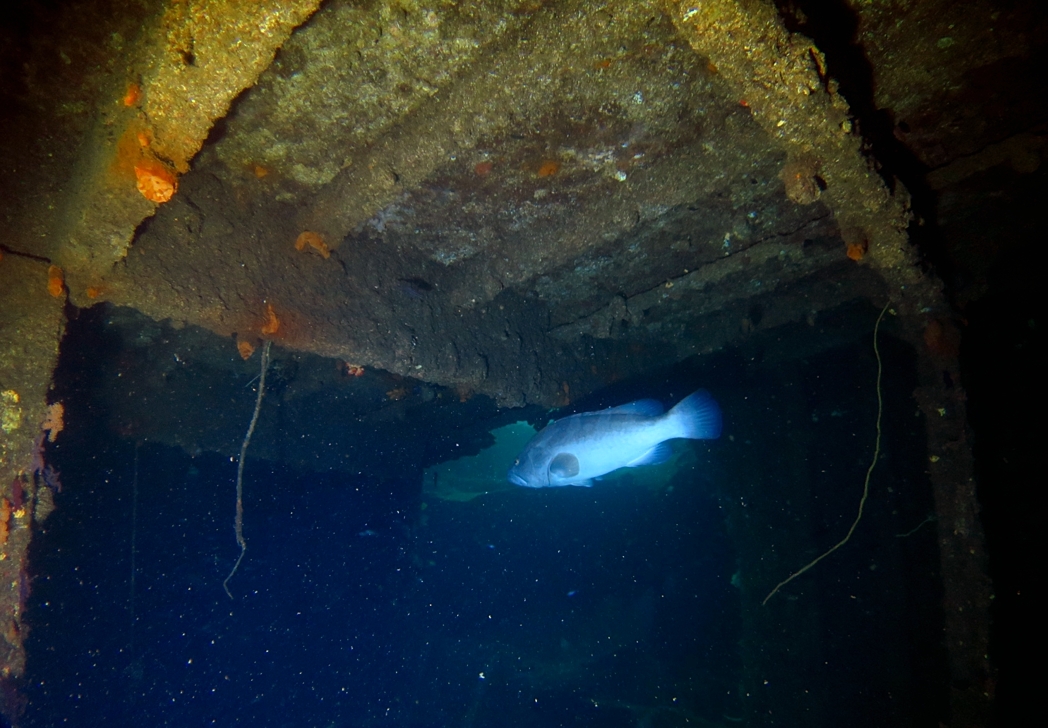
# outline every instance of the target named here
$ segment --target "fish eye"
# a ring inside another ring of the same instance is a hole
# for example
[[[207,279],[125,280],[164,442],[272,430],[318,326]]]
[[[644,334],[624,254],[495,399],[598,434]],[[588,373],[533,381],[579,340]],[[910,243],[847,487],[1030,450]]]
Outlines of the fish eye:
[[[514,460],[514,465],[519,465],[520,463],[520,459],[518,458]]]

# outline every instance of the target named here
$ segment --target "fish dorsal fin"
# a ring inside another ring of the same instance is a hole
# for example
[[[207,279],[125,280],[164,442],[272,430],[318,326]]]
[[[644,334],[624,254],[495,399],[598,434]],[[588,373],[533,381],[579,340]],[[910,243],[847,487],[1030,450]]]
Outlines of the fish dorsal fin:
[[[567,478],[576,476],[579,472],[580,466],[578,458],[570,453],[560,453],[551,460],[549,467],[550,474],[559,478]]]
[[[668,442],[663,442],[658,444],[630,462],[626,463],[626,467],[638,467],[644,465],[656,464],[666,462],[672,455],[672,449]]]
[[[665,410],[663,406],[658,400],[650,399],[642,399],[625,404],[600,411],[599,414],[614,414],[652,416],[657,416],[663,414]]]

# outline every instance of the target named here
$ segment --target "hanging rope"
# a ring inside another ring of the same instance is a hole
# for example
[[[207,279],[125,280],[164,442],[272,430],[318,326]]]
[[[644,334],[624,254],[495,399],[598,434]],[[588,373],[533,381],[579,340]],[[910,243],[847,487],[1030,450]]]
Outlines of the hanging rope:
[[[877,406],[875,448],[871,462],[867,470],[857,515],[844,538],[829,549],[779,583],[765,598],[762,602],[763,606],[784,586],[813,567],[822,560],[847,543],[850,539],[861,519],[869,493],[869,486],[872,473],[879,458],[881,446],[882,428],[883,398],[881,384],[883,367],[878,344],[878,333],[881,322],[890,304],[890,300],[884,307],[877,318],[873,332],[873,349],[877,363],[876,388]]]
[[[223,582],[223,587],[229,597],[234,598],[227,584],[237,571],[246,551],[246,542],[243,535],[243,475],[246,452],[256,426],[265,390],[265,384],[271,348],[271,341],[267,340],[264,345],[262,354],[261,367],[258,390],[254,411],[248,428],[242,443],[238,460],[236,484],[236,500],[235,531],[237,543],[240,547],[240,553],[230,573]]]

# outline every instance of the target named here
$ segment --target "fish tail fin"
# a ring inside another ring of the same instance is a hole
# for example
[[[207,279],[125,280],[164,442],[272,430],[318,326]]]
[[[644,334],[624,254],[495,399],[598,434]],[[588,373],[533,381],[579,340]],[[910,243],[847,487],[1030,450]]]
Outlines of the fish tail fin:
[[[722,414],[718,404],[706,390],[698,390],[684,399],[671,409],[667,415],[672,420],[678,433],[676,437],[692,439],[715,439],[720,436],[722,429]]]

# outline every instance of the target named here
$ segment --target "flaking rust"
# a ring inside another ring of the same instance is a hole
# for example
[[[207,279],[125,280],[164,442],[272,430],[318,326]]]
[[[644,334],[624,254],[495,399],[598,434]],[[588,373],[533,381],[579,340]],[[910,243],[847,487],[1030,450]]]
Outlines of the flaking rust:
[[[43,449],[50,435],[57,435],[63,424],[63,408],[48,405],[47,397],[65,325],[63,296],[54,296],[54,274],[46,263],[16,256],[5,256],[0,262],[0,371],[0,498],[0,712],[14,723],[23,706],[18,684],[25,671],[25,641],[27,629],[23,619],[31,585],[26,569],[27,551],[31,539],[33,522],[44,520],[54,508],[51,490],[36,473],[45,470]]]
[[[82,141],[80,171],[71,181],[67,209],[58,224],[64,244],[54,256],[71,280],[70,293],[81,303],[88,286],[106,277],[113,265],[126,255],[139,224],[178,193],[178,180],[202,146],[215,121],[225,116],[234,97],[253,85],[292,31],[315,12],[319,0],[294,0],[287,2],[231,3],[215,0],[187,5],[175,2],[142,33],[142,42],[127,55],[141,83],[112,82],[112,102],[95,122],[95,129]]]

